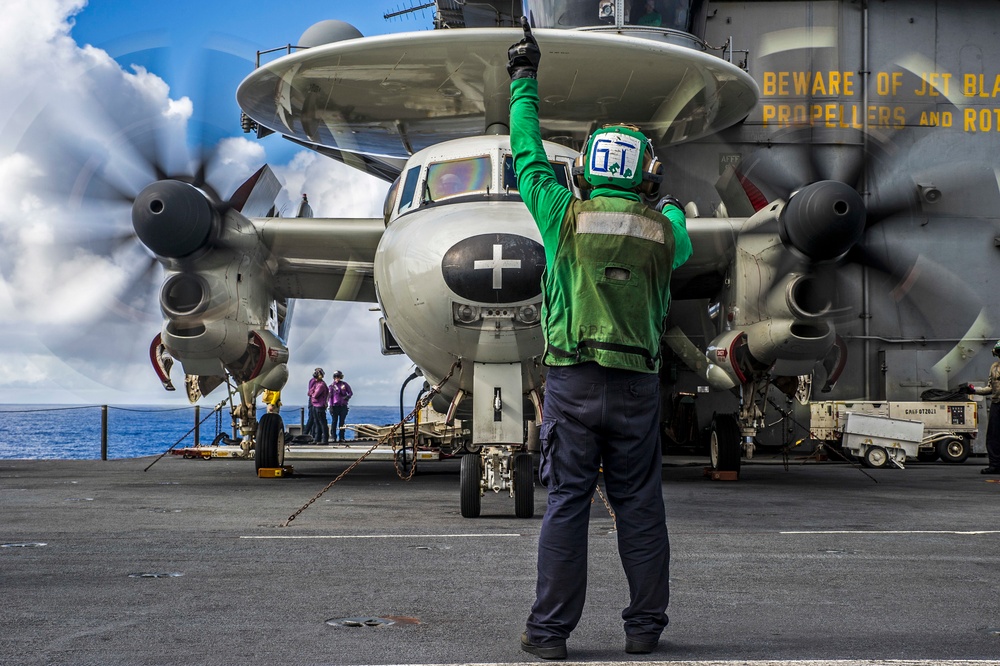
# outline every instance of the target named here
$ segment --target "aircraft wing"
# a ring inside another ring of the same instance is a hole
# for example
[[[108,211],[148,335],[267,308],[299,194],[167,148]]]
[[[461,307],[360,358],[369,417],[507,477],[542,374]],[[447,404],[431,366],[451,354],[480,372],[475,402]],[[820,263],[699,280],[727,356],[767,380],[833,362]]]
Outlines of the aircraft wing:
[[[373,267],[376,248],[385,228],[382,218],[256,218],[251,220],[258,229],[276,265],[274,289],[281,297],[327,300],[342,300],[375,303]],[[672,282],[674,300],[710,298],[719,292],[735,252],[736,237],[744,220],[732,218],[693,218],[688,220],[688,231],[693,247],[692,257],[674,273]]]
[[[252,220],[269,252],[276,267],[273,289],[277,295],[288,298],[376,302],[373,273],[373,266],[376,249],[385,227],[382,218],[335,219],[331,218],[257,218]]]

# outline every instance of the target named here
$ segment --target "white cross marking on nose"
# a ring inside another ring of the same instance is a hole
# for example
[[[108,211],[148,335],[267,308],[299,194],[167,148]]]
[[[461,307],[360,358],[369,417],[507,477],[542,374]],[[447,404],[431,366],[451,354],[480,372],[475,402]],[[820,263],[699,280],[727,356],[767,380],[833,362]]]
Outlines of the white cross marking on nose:
[[[501,244],[493,244],[493,258],[490,260],[476,260],[474,263],[474,269],[492,269],[492,285],[493,289],[502,289],[502,269],[507,268],[521,268],[521,260],[502,260],[502,253],[503,248]]]

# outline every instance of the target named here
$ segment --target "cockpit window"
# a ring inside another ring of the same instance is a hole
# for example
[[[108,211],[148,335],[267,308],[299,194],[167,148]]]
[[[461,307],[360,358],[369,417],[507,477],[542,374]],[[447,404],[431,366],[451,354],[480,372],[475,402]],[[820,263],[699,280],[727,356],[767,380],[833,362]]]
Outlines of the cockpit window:
[[[407,172],[398,209],[400,213],[406,211],[412,204],[420,171],[420,166],[415,166],[410,168]]]
[[[470,193],[488,192],[490,187],[492,172],[492,162],[488,156],[483,156],[430,164],[427,170],[427,176],[426,187],[428,196],[431,201],[437,201],[453,196]]]
[[[506,155],[504,161],[504,171],[503,186],[506,192],[515,192],[519,191],[513,164],[513,159],[511,155]],[[559,162],[550,162],[555,174],[556,179],[560,185],[568,188],[566,165]]]
[[[387,192],[383,207],[383,216],[385,224],[388,224],[390,218],[392,213],[396,195],[401,182],[401,178],[397,176]]]

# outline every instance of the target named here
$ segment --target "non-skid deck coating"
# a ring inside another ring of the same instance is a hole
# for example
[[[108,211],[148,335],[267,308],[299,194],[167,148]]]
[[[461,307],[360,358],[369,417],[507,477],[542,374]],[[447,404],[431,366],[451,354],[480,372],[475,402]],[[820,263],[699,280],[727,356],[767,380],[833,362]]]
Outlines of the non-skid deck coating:
[[[518,637],[533,596],[535,551],[545,492],[536,488],[536,518],[518,520],[509,497],[485,496],[481,519],[459,517],[458,461],[425,464],[410,482],[400,481],[389,462],[365,462],[284,528],[278,526],[346,467],[346,462],[297,462],[292,478],[258,479],[250,461],[165,458],[143,473],[151,459],[103,461],[0,461],[0,664],[410,664],[521,663],[537,661],[519,650]],[[979,474],[981,459],[961,465],[911,464],[904,470],[866,470],[877,482],[844,464],[745,464],[740,482],[712,482],[695,466],[664,466],[663,476],[673,552],[671,622],[657,652],[647,657],[624,654],[620,617],[628,590],[617,558],[612,520],[599,499],[594,505],[591,527],[588,606],[569,643],[570,663],[749,663],[745,661],[858,660],[847,664],[1000,661],[1000,483]],[[389,622],[338,623],[345,618],[399,619]]]

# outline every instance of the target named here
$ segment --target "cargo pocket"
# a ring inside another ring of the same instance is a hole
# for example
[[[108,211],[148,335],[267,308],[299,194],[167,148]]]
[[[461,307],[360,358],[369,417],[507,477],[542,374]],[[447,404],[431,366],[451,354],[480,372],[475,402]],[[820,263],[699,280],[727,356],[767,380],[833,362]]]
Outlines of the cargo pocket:
[[[550,488],[555,487],[557,481],[554,477],[554,471],[551,464],[552,448],[556,443],[556,422],[553,420],[543,420],[539,432],[540,446],[539,479],[546,488]]]

